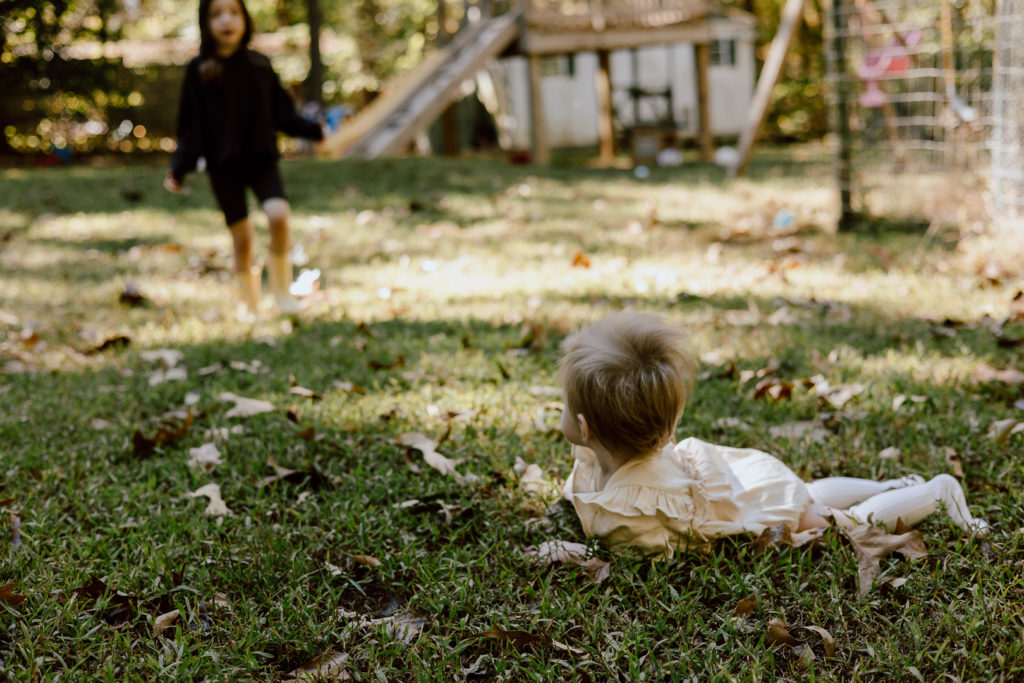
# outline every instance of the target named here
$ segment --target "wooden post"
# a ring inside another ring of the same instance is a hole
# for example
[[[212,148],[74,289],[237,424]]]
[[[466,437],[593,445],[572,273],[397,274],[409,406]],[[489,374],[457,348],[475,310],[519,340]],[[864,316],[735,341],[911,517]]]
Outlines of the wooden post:
[[[602,49],[598,54],[598,69],[596,75],[596,87],[599,111],[600,163],[605,166],[612,163],[615,154],[610,74],[610,52]]]
[[[832,29],[831,46],[834,56],[836,112],[836,130],[838,142],[835,170],[840,199],[840,215],[838,223],[838,231],[849,231],[856,225],[856,215],[852,207],[852,144],[848,110],[850,91],[847,79],[846,40],[843,31],[843,0],[832,0]]]
[[[536,54],[528,54],[528,68],[530,99],[531,127],[531,155],[534,163],[540,165],[547,165],[550,161],[550,153],[545,121],[542,93],[540,56]]]
[[[452,104],[445,109],[440,119],[442,153],[446,156],[452,157],[459,156],[460,150],[458,116],[456,105]],[[438,0],[437,18],[438,22],[437,40],[439,45],[444,46],[450,42],[451,36],[446,27],[447,16],[446,7],[446,0]]]
[[[710,162],[714,157],[713,134],[711,124],[709,103],[710,99],[708,71],[710,63],[709,44],[705,42],[695,43],[695,57],[697,76],[697,88],[699,123],[699,139],[700,157],[702,161]]]
[[[778,30],[769,48],[769,53],[759,76],[751,109],[739,142],[739,159],[737,164],[729,169],[729,175],[733,177],[743,174],[749,161],[753,145],[764,119],[771,98],[771,94],[781,72],[785,56],[788,52],[796,32],[796,28],[806,0],[787,0],[783,10]]]
[[[314,102],[319,106],[322,102],[322,94],[324,67],[320,47],[320,38],[322,30],[323,18],[319,0],[307,0],[307,16],[309,31],[309,51],[310,67],[305,84],[305,97],[308,102]]]

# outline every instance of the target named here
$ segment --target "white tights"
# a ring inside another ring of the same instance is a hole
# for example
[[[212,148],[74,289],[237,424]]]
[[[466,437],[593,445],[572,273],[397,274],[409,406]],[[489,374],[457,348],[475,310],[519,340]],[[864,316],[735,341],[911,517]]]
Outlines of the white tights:
[[[979,532],[988,528],[988,522],[971,516],[962,488],[955,478],[947,474],[941,474],[928,481],[917,475],[879,482],[870,480],[844,477],[826,478],[809,483],[807,487],[813,502],[830,508],[836,523],[842,526],[867,523],[881,524],[891,531],[895,528],[898,519],[912,527],[943,506],[953,523],[966,532]]]

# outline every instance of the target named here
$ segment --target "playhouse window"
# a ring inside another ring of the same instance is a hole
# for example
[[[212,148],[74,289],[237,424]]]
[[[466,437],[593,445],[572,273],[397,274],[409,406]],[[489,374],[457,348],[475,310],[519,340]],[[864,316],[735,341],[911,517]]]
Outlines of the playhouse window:
[[[564,76],[571,77],[575,75],[575,66],[574,55],[558,55],[542,58],[541,63],[541,72],[542,76]]]
[[[736,41],[731,39],[717,39],[711,41],[709,45],[710,61],[711,65],[716,66],[734,66],[736,63]]]

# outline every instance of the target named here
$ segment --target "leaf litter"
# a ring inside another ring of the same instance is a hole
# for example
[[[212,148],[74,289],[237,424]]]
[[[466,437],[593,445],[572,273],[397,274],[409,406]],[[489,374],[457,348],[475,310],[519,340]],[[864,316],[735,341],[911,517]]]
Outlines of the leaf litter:
[[[135,431],[132,438],[134,456],[138,458],[148,457],[154,453],[157,447],[167,445],[183,438],[193,424],[195,417],[191,410],[188,410],[183,418],[179,421],[169,416],[163,419],[155,434],[151,437],[147,437],[139,430]]]
[[[243,418],[274,411],[275,407],[272,403],[262,400],[243,397],[230,392],[223,392],[218,395],[219,400],[235,403],[234,405],[224,416],[230,418],[237,417]]]
[[[475,483],[480,480],[477,475],[470,473],[463,475],[457,471],[456,466],[461,463],[463,459],[450,459],[436,451],[436,447],[447,437],[447,431],[442,438],[436,440],[418,432],[407,432],[391,439],[391,443],[421,452],[424,461],[428,465],[445,476],[453,476],[459,484]]]
[[[893,552],[899,553],[911,561],[928,555],[921,532],[915,529],[904,530],[902,524],[897,524],[896,533],[892,534],[881,528],[870,524],[861,524],[840,529],[853,546],[858,563],[858,596],[863,598],[869,592],[875,580],[881,573],[880,561]]]
[[[303,681],[347,681],[352,679],[346,669],[346,665],[350,654],[339,652],[328,652],[293,670],[287,674],[288,678],[284,679],[285,683],[299,683]]]
[[[587,546],[581,543],[559,540],[544,541],[537,546],[529,546],[523,550],[525,556],[547,565],[571,563],[576,564],[583,568],[593,582],[598,585],[610,575],[610,562],[596,558],[586,558],[588,551]]]
[[[210,483],[184,495],[190,498],[205,497],[210,501],[204,511],[204,514],[218,517],[229,516],[234,516],[234,514],[227,506],[221,495],[221,490],[219,485],[215,483]]]
[[[193,469],[197,469],[204,473],[209,473],[217,466],[223,464],[220,453],[215,444],[211,442],[204,444],[197,448],[189,448],[189,455],[188,466]]]

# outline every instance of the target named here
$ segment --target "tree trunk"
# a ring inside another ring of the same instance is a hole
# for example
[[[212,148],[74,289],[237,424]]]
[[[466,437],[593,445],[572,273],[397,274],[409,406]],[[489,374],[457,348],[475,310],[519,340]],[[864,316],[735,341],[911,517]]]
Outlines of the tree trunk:
[[[320,37],[323,21],[320,0],[307,0],[307,18],[309,29],[309,50],[310,66],[305,85],[306,101],[321,104],[324,69],[320,49]]]

